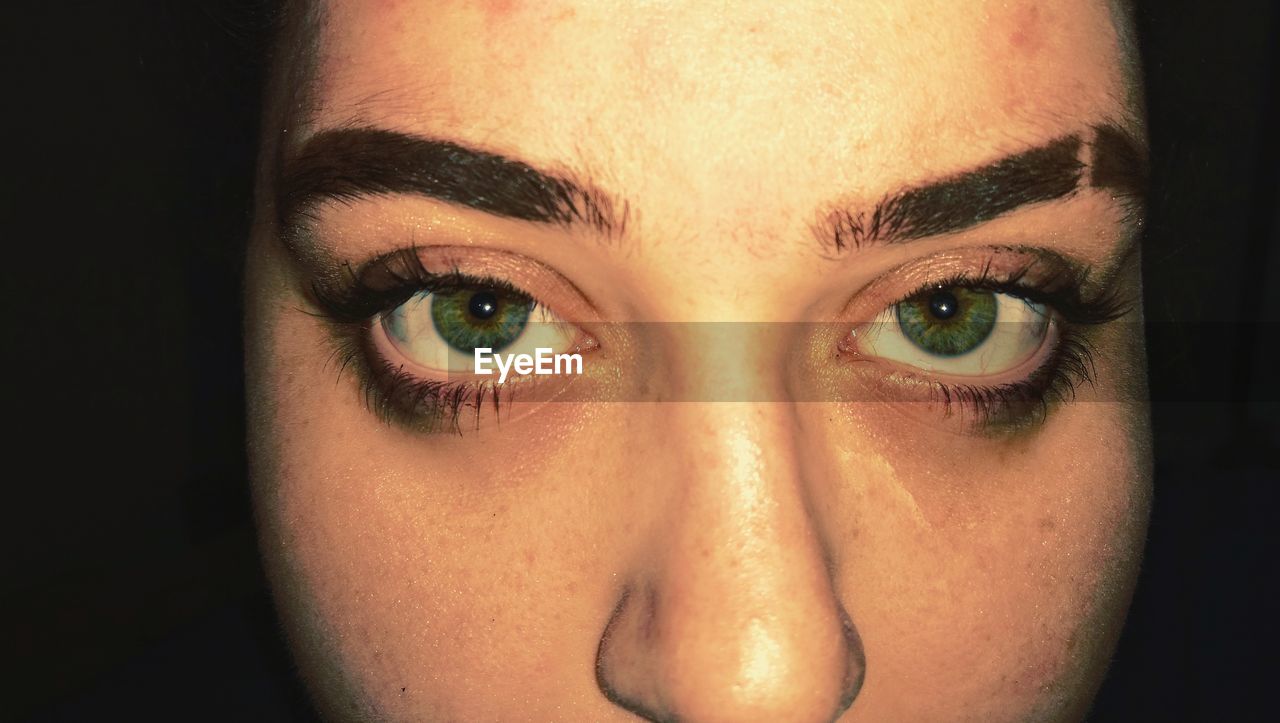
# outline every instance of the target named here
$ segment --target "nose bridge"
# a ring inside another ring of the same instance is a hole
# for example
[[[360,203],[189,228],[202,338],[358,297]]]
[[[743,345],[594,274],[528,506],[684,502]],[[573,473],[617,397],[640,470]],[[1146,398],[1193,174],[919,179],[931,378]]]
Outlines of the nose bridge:
[[[809,522],[795,433],[791,428],[792,408],[780,402],[725,402],[685,405],[676,413],[677,427],[683,429],[692,443],[682,449],[687,461],[682,507],[676,538],[682,551],[697,550],[702,558],[722,558],[730,567],[713,566],[705,572],[732,570],[742,578],[743,590],[767,587],[772,576],[759,577],[745,573],[774,571],[777,556],[788,556],[800,550],[780,548],[780,543],[804,546],[806,552],[819,552]]]
[[[791,404],[721,402],[674,404],[669,416],[670,453],[686,460],[680,478],[673,480],[666,525],[650,544],[650,559],[614,615],[601,648],[601,677],[611,698],[657,719],[700,720],[830,720],[851,701],[850,692],[861,678],[861,651],[854,630],[834,592],[823,546],[810,516]]]
[[[740,321],[731,319],[663,325],[670,329],[665,342],[670,350],[665,361],[674,400],[690,402],[722,402],[739,403],[789,400],[788,375],[793,361],[791,352],[796,346],[796,325],[779,322]],[[742,407],[705,407],[691,412],[688,416],[703,415],[707,421],[721,425],[724,420],[732,418],[739,424],[739,432],[735,438],[723,437],[719,441],[738,446],[748,436],[769,439],[770,435],[760,425],[768,419],[761,413],[750,424],[754,432],[741,425],[749,420]],[[706,450],[710,453],[728,453],[743,450],[736,447],[720,445]],[[715,431],[713,427],[691,423],[687,429]],[[785,427],[774,425],[774,431],[788,431]],[[789,410],[777,409],[772,411],[787,414]]]

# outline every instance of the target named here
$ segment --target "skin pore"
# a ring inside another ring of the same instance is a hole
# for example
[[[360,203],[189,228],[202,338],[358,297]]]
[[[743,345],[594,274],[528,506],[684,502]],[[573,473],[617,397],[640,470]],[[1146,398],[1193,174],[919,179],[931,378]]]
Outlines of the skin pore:
[[[266,138],[258,214],[247,270],[250,455],[262,550],[292,646],[319,708],[333,720],[1030,721],[1083,718],[1123,621],[1145,534],[1151,482],[1137,244],[1143,129],[1122,13],[1104,2],[701,3],[697,2],[330,2],[300,10],[285,38],[305,38],[306,53],[284,54]],[[365,306],[387,280],[437,282],[450,274],[499,280],[534,298],[589,341],[573,399],[465,406],[458,425],[427,424],[378,360],[397,353],[382,325]],[[901,380],[929,375],[869,352],[863,325],[928,284],[989,278],[1002,284],[1020,275],[1025,285],[1081,287],[1054,295],[1082,308],[1060,337],[1088,344],[1091,381],[1014,422],[989,423],[957,393],[950,408]],[[947,184],[1047,147],[1076,180],[1062,187],[987,184],[1001,192],[963,194]],[[453,146],[472,163],[499,158],[537,173],[497,194],[464,194],[442,169]],[[370,194],[369,156],[325,141],[360,128],[435,143],[433,156],[411,142],[379,157],[395,173]],[[919,212],[889,240],[888,199]],[[509,213],[512,207],[552,209],[567,197],[579,218]]]

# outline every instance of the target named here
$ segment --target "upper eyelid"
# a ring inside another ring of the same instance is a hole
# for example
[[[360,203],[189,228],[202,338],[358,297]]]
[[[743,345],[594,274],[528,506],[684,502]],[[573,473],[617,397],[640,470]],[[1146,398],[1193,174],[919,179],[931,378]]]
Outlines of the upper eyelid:
[[[357,265],[343,262],[340,273],[328,273],[329,284],[316,284],[322,310],[343,322],[359,322],[402,303],[419,290],[444,291],[455,285],[487,285],[507,288],[535,302],[568,323],[588,326],[602,320],[591,301],[572,282],[544,262],[500,249],[442,246],[407,246],[384,253]],[[950,249],[908,261],[882,273],[852,295],[834,321],[871,319],[885,308],[935,285],[957,282],[989,288],[1057,306],[1054,300],[1036,292],[1044,285],[1036,279],[1051,278],[1054,284],[1071,288],[1096,278],[1085,263],[1042,247],[995,245]],[[362,286],[383,289],[400,285],[400,294],[354,310],[322,301],[340,301],[360,296]],[[1131,304],[1113,299],[1107,311],[1124,309]],[[384,278],[371,284],[369,272],[384,273]],[[549,291],[537,280],[542,277],[552,280]],[[1118,281],[1117,273],[1103,274],[1107,282]],[[434,262],[424,261],[423,254],[436,254]],[[521,267],[530,273],[503,273]],[[567,293],[556,293],[555,285],[565,286]],[[470,258],[474,251],[480,252],[480,261]],[[1009,283],[1011,276],[1024,283]]]
[[[424,285],[420,293],[441,294],[472,289],[494,288],[523,297],[531,303],[530,314],[534,314],[540,309],[547,311],[563,323],[575,324],[564,320],[554,306],[543,301],[539,296],[520,287],[501,277],[471,275],[454,271],[441,275],[448,280],[439,285]],[[384,308],[383,313],[392,310]]]
[[[403,200],[393,196],[367,196],[345,202],[329,200],[318,205],[314,211],[298,217],[297,223],[281,229],[280,240],[297,266],[312,278],[334,278],[345,268],[361,268],[380,257],[403,252],[412,247],[425,252],[445,251],[470,258],[475,254],[517,257],[549,274],[583,300],[593,313],[597,307],[591,296],[555,268],[555,264],[541,253],[542,248],[556,248],[563,229],[507,219],[485,219],[485,224],[458,217],[450,207],[405,212],[399,205]],[[391,204],[391,208],[351,209],[369,204]],[[538,292],[537,284],[523,284],[531,292]],[[557,302],[552,293],[543,294],[547,302]],[[440,268],[438,261],[431,268]]]
[[[1047,284],[1039,285],[1021,282],[1023,274],[1001,280],[997,277],[988,282],[966,283],[959,277],[953,277],[948,284],[955,287],[976,288],[1008,295],[1046,306],[1056,322],[1086,327],[1104,324],[1120,318],[1129,312],[1136,302],[1126,297],[1119,286],[1105,287],[1086,295],[1088,269],[1066,269],[1071,275],[1066,281],[1058,280],[1060,289]],[[893,310],[897,305],[926,291],[933,284],[927,284],[916,291],[884,307],[872,321]]]
[[[358,263],[338,262],[314,278],[305,295],[326,315],[341,322],[354,323],[365,321],[377,313],[392,309],[421,291],[446,292],[452,287],[489,286],[526,297],[570,323],[586,323],[594,318],[591,302],[564,276],[540,261],[496,249],[478,249],[478,259],[473,250],[446,246],[413,246],[397,248]],[[556,285],[565,287],[565,294],[554,291]],[[422,258],[429,255],[437,257],[429,261]],[[546,284],[534,284],[541,279]],[[551,289],[536,288],[545,285]]]
[[[860,319],[870,319],[883,310],[934,287],[952,285],[987,288],[995,291],[1012,292],[1025,298],[1044,296],[1039,291],[1060,291],[1064,289],[1081,289],[1095,278],[1089,265],[1042,247],[1003,245],[947,249],[931,255],[912,259],[881,273],[854,293],[845,307],[844,315]]]
[[[481,276],[468,274],[456,271],[441,274],[435,279],[430,280],[420,286],[423,291],[433,294],[442,294],[478,288],[486,288],[499,290],[527,298],[536,304],[543,305],[536,295],[518,286],[503,278],[492,276]]]

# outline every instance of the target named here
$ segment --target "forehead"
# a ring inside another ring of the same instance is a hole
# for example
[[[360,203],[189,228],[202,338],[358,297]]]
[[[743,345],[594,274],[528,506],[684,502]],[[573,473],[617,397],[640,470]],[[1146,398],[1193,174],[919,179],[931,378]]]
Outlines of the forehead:
[[[964,169],[995,156],[1129,114],[1115,14],[1105,1],[1057,0],[742,3],[664,2],[416,2],[389,0],[330,0],[320,14],[312,115],[302,132],[346,124],[373,124],[498,150],[540,166],[569,165],[641,200],[679,189],[679,197],[704,209],[753,208],[767,185],[771,197],[804,203],[820,185],[828,194],[877,196],[887,188]]]

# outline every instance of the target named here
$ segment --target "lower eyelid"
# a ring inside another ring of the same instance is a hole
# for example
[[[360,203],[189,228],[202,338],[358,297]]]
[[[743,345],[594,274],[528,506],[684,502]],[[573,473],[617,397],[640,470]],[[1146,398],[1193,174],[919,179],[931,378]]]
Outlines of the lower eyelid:
[[[979,376],[975,375],[960,375],[926,371],[937,380],[960,384],[979,384],[987,386],[998,386],[1017,382],[1027,379],[1044,366],[1056,352],[1060,339],[1060,321],[1051,317],[1039,346],[1029,354],[1025,360],[1016,366],[997,374]]]
[[[446,381],[447,373],[420,366],[404,355],[389,338],[383,322],[385,314],[379,314],[369,321],[365,332],[370,350],[381,360],[416,377],[437,381]]]
[[[412,431],[461,433],[467,426],[480,426],[483,416],[495,413],[517,400],[527,405],[553,398],[577,377],[566,377],[558,384],[559,377],[518,376],[513,372],[502,385],[493,378],[470,373],[470,356],[464,372],[429,369],[413,363],[397,350],[388,338],[379,313],[358,329],[343,346],[351,350],[344,355],[343,367],[352,366],[357,375],[365,404],[377,417],[389,422],[393,421]],[[578,342],[577,351],[585,351],[599,347],[589,336]]]
[[[1002,375],[983,377],[943,375],[917,369],[897,363],[849,355],[854,360],[872,362],[870,366],[855,365],[849,368],[858,370],[860,380],[850,382],[865,391],[854,392],[853,399],[863,398],[880,402],[901,403],[907,414],[933,420],[943,417],[952,417],[957,409],[962,410],[960,416],[970,422],[982,421],[984,425],[996,417],[1020,417],[1023,413],[1004,409],[997,414],[993,408],[1012,401],[1029,410],[1045,410],[1053,397],[1074,389],[1078,377],[1077,368],[1088,365],[1088,348],[1081,352],[1079,347],[1084,346],[1077,333],[1055,320],[1038,351],[1024,363]],[[976,400],[983,400],[983,409],[975,409]],[[1083,353],[1084,361],[1074,356]]]
[[[1058,343],[1056,323],[1050,323],[1050,330],[1040,348],[1026,363],[1019,365],[1017,369],[997,377],[952,377],[919,370],[898,370],[934,383],[976,386],[995,386],[1023,381],[1033,375],[1050,357],[1049,351]],[[366,325],[364,331],[365,358],[369,364],[384,363],[389,367],[405,370],[425,381],[448,382],[447,375],[414,364],[396,351],[387,338],[381,323],[381,315],[375,315]],[[591,337],[581,334],[588,340],[584,348],[593,348]],[[830,350],[829,340],[823,345]],[[547,309],[544,305],[538,303],[538,308]],[[841,351],[850,351],[842,346]]]
[[[884,358],[865,353],[860,344],[859,336],[875,332],[872,325],[895,324],[887,312],[871,322],[857,326],[838,343],[839,351],[859,360],[876,362],[910,373],[935,379],[943,378],[963,383],[984,383],[998,384],[1025,378],[1043,363],[1044,359],[1052,353],[1059,339],[1062,320],[1051,311],[1044,334],[1039,346],[1029,354],[1025,361],[1010,369],[998,374],[976,375],[948,374],[944,371],[914,366],[897,360]]]

